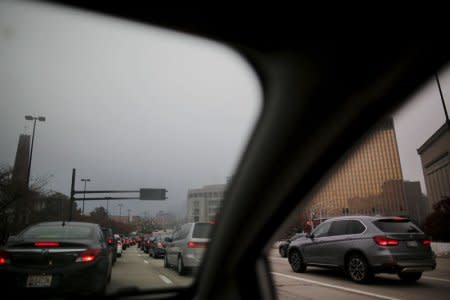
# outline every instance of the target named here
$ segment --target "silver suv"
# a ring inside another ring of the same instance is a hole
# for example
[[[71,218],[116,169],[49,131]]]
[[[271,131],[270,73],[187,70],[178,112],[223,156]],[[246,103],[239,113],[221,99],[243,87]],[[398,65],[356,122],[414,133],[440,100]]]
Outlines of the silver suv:
[[[166,254],[164,260],[164,267],[169,267],[176,266],[177,271],[180,275],[184,275],[188,269],[192,269],[199,266],[204,253],[209,242],[209,236],[212,224],[205,222],[198,222],[196,223],[188,223],[183,225],[178,229],[174,231],[171,239],[168,239],[168,243],[166,247]]]
[[[431,242],[422,231],[407,218],[395,217],[348,216],[332,218],[319,225],[310,235],[296,240],[291,243],[288,250],[288,260],[294,272],[305,272],[308,266],[339,268],[344,270],[353,281],[360,283],[369,282],[376,273],[396,273],[402,280],[414,282],[421,278],[422,272],[435,269],[436,265],[435,256],[430,246]]]

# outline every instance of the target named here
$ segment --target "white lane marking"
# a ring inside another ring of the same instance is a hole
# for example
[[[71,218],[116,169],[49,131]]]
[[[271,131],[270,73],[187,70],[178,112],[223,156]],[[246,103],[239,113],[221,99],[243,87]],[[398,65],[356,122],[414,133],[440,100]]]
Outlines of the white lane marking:
[[[422,276],[423,279],[426,279],[439,281],[450,282],[450,280],[449,279],[445,279],[433,277],[427,276]]]
[[[138,257],[139,255],[139,257],[143,255],[139,254],[137,254]]]
[[[398,300],[398,298],[391,297],[379,294],[367,292],[365,291],[349,288],[347,288],[340,286],[324,283],[319,281],[311,280],[299,277],[287,275],[282,273],[272,272],[272,274],[279,276],[288,278],[301,281],[326,287],[332,288],[349,292],[373,297],[381,299],[394,300]]]
[[[166,283],[167,284],[173,284],[173,283],[170,279],[163,275],[159,275],[160,279]]]
[[[150,263],[146,260],[144,260],[144,263],[148,264]]]

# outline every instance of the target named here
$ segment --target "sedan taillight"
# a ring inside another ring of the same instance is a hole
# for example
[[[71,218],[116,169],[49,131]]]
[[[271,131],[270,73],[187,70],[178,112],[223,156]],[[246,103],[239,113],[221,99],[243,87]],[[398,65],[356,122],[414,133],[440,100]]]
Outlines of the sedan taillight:
[[[83,252],[77,257],[76,262],[90,262],[94,261],[96,257],[100,254],[101,250],[100,248],[90,248],[92,249],[88,249]]]
[[[191,241],[189,243],[188,241],[187,247],[190,248],[207,248],[207,243],[202,243]]]
[[[60,245],[60,243],[58,242],[36,242],[33,244],[37,247],[59,247]]]
[[[385,236],[374,236],[373,238],[376,244],[377,244],[380,246],[397,246],[399,243],[399,241],[394,239],[389,238]]]
[[[422,241],[422,244],[425,246],[430,246],[431,244],[431,240],[427,239],[426,239]]]
[[[3,250],[0,250],[0,265],[3,265],[10,264],[10,257],[9,253]]]

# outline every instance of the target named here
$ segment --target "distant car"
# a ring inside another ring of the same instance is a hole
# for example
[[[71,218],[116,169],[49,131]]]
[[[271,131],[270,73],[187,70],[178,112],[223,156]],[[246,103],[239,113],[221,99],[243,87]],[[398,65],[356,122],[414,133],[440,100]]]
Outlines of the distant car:
[[[152,257],[156,258],[160,257],[164,257],[164,256],[166,252],[166,247],[169,240],[170,242],[170,236],[167,234],[161,234],[154,238],[154,239],[150,245],[149,246],[149,256]]]
[[[102,227],[102,231],[105,236],[105,240],[107,241],[108,247],[110,251],[110,254],[112,258],[112,264],[114,265],[116,261],[117,257],[116,246],[116,241],[114,238],[114,236],[111,228],[106,228]]]
[[[189,223],[182,225],[180,229],[177,230],[173,233],[172,238],[168,239],[168,243],[166,247],[166,254],[164,258],[164,267],[168,268],[169,267],[176,266],[177,271],[180,275],[184,275],[187,270],[195,268],[199,266],[204,253],[210,241],[209,234],[213,225],[211,223],[203,222],[199,222],[195,223]]]
[[[291,242],[288,251],[288,260],[294,272],[305,272],[308,266],[331,267],[343,269],[354,282],[361,283],[369,282],[376,273],[396,273],[403,280],[411,282],[419,280],[423,272],[434,270],[436,266],[435,256],[430,246],[431,242],[424,233],[407,218],[397,217],[348,216],[332,218],[321,224],[314,230],[308,238],[301,238]]]
[[[150,237],[146,239],[144,243],[144,250],[143,248],[144,253],[149,253],[150,247],[151,247],[153,243],[156,238],[157,237]]]
[[[115,233],[114,238],[116,242],[116,255],[117,257],[121,257],[122,255],[123,250],[122,249],[122,241],[119,235],[116,234]]]
[[[109,248],[99,225],[90,223],[76,222],[47,222],[37,224],[27,228],[14,238],[10,240],[0,252],[0,286],[3,295],[9,295],[8,291],[11,289],[15,292],[54,293],[66,292],[94,294],[103,294],[111,277],[112,261]]]
[[[307,235],[304,233],[296,233],[288,239],[280,242],[278,246],[280,256],[283,257],[287,257],[287,254],[288,248],[291,242],[299,238],[304,237]]]

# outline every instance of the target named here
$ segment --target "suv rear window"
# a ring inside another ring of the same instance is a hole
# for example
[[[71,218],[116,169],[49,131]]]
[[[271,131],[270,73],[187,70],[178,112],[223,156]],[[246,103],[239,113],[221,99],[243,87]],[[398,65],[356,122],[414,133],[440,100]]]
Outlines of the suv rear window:
[[[406,219],[404,220],[386,219],[382,219],[384,220],[378,220],[373,222],[376,227],[382,231],[388,233],[421,233],[421,230],[416,227],[413,223]]]
[[[192,236],[194,238],[209,238],[209,233],[212,226],[211,224],[207,223],[196,223],[194,226],[194,228]]]
[[[58,240],[93,239],[93,227],[81,226],[37,226],[31,228],[24,232],[21,236],[24,240]]]

